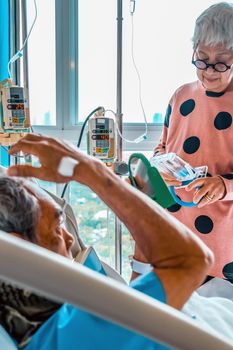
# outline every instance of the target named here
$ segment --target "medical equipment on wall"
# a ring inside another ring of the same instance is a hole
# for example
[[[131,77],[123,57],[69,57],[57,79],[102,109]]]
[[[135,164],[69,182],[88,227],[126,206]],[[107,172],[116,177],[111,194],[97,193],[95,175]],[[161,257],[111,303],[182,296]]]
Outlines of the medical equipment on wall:
[[[128,171],[128,165],[124,161],[120,161],[117,159],[116,138],[116,132],[118,132],[119,136],[125,140],[122,136],[119,130],[118,126],[116,122],[116,114],[111,110],[105,110],[102,106],[102,109],[98,110],[94,115],[94,117],[89,120],[87,137],[88,153],[92,156],[94,156],[103,161],[108,166],[112,166],[114,172],[119,175],[125,175]],[[137,143],[143,140],[142,135],[135,140],[129,142],[135,142]],[[110,118],[106,116],[107,111],[113,114],[114,118]]]
[[[88,130],[87,139],[88,153],[92,156],[94,156],[106,163],[110,164],[114,162],[116,155],[115,129],[115,121],[111,118],[107,118],[103,115],[101,116],[95,115],[94,118],[91,118],[88,123]]]
[[[123,137],[115,120],[116,114],[113,110],[109,109],[105,110],[102,106],[102,110],[97,111],[92,118],[88,121],[88,134],[87,136],[88,152],[91,156],[95,156],[103,161],[107,164],[110,164],[114,162],[116,157],[116,130],[119,135],[124,141],[132,143],[139,143],[147,138],[147,131],[135,139],[133,140],[129,140]],[[121,167],[124,171],[124,175],[127,172],[126,167],[122,165],[125,162],[121,162],[120,166],[117,166],[116,174],[120,170]],[[109,112],[114,116],[114,118],[110,118],[105,115]],[[147,129],[147,123],[146,126]]]
[[[125,175],[128,171],[128,166],[124,161],[120,161],[116,160],[116,130],[118,130],[117,125],[114,119],[103,116],[96,115],[89,120],[88,127],[87,141],[88,147],[88,153],[92,156],[96,157],[101,160],[109,166],[113,165],[113,170],[116,174],[121,175]]]
[[[7,148],[17,141],[27,133],[31,132],[30,119],[29,106],[27,94],[27,90],[24,88],[13,84],[11,79],[6,79],[0,83],[0,145],[6,152],[8,155],[8,150]],[[13,156],[14,164],[18,162],[18,159],[23,158],[24,162],[31,166],[32,162],[32,156],[24,154],[24,155],[17,154]]]
[[[4,84],[4,82],[0,84],[0,89],[1,93],[0,98],[0,133],[24,133],[30,131],[30,125],[29,106],[28,101],[27,94],[26,90],[22,87],[13,85],[9,78]]]
[[[181,182],[181,186],[175,188],[180,188],[184,187],[197,178],[206,176],[207,172],[207,166],[193,167],[175,154],[176,153],[170,153],[159,156],[155,156],[150,159],[150,162],[143,154],[137,153],[133,153],[129,159],[129,176],[133,185],[141,190],[165,208],[177,203],[183,206],[190,207],[197,205],[192,202],[184,202],[176,194],[174,186],[168,188],[160,173],[167,174]]]

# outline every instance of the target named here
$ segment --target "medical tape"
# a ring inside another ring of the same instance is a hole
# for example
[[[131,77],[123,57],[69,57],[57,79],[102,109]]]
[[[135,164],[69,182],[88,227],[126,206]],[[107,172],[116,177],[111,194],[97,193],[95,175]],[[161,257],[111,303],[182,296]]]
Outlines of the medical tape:
[[[77,164],[79,164],[79,161],[74,159],[70,157],[63,157],[60,161],[59,165],[58,166],[57,170],[59,174],[65,177],[72,177],[74,173],[74,170]]]
[[[133,258],[130,263],[131,265],[132,271],[133,271],[139,274],[146,274],[150,272],[151,270],[152,272],[153,267],[148,263],[144,263],[134,259],[135,258]]]

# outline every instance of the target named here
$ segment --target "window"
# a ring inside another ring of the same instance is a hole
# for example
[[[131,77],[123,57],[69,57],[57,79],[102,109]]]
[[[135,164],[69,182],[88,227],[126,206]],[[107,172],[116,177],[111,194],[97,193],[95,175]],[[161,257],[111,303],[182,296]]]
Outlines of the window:
[[[74,211],[79,227],[80,236],[86,245],[93,245],[102,259],[114,267],[114,251],[115,247],[114,242],[114,216],[107,206],[87,187],[77,183],[72,183],[70,187],[70,203]]]
[[[76,141],[78,137],[79,122],[83,121],[90,111],[99,105],[116,110],[116,96],[117,0],[100,0],[96,1],[76,0],[37,0],[38,18],[29,41],[29,72],[30,102],[32,123],[36,125],[35,130],[54,136]],[[143,152],[148,151],[150,156],[159,138],[164,114],[169,100],[176,88],[185,83],[196,79],[195,70],[191,64],[192,50],[192,37],[196,17],[207,7],[218,2],[210,0],[182,1],[163,1],[147,0],[137,2],[134,17],[134,57],[141,76],[142,98],[148,122],[155,125],[149,125],[149,139],[141,144],[123,143],[123,150],[128,153],[135,151]],[[94,244],[101,258],[114,266],[115,240],[115,228],[114,217],[99,198],[84,186],[72,183],[70,187],[70,201],[76,213],[83,239],[88,244]],[[144,132],[143,118],[138,95],[138,82],[131,58],[131,31],[130,0],[123,0],[123,82],[122,87],[124,136],[131,140]],[[132,251],[132,243],[126,229],[123,226],[123,275],[128,278],[129,274],[128,256]],[[34,17],[34,9],[33,0],[28,3],[28,29]],[[40,129],[38,124],[49,128]],[[52,191],[57,191],[57,187],[52,186]],[[46,184],[47,188],[51,189],[50,185]]]
[[[56,114],[62,113],[60,127],[65,129],[79,121],[83,121],[85,117],[91,110],[100,105],[115,110],[116,98],[116,69],[117,1],[101,0],[89,2],[85,0],[69,0],[65,2],[61,0],[37,0],[38,12],[38,18],[28,43],[29,49],[29,56],[30,100],[32,121],[34,125],[56,125]],[[210,0],[188,1],[178,0],[174,2],[159,2],[152,0],[148,0],[143,2],[137,1],[133,18],[134,24],[134,57],[141,76],[142,90],[142,97],[148,122],[162,122],[168,101],[176,88],[182,84],[196,79],[195,71],[191,64],[192,48],[191,38],[193,33],[195,18],[206,8],[217,1]],[[124,122],[143,123],[143,118],[138,95],[138,80],[133,66],[131,54],[131,32],[130,0],[123,1],[123,104],[122,109]],[[28,29],[34,17],[34,4],[32,0],[27,2],[28,10]],[[61,80],[68,75],[72,76],[65,85],[65,89],[59,95],[58,90],[65,82]],[[69,62],[65,61],[64,53],[69,50]],[[78,17],[78,26],[73,18]],[[63,106],[56,107],[62,100]],[[78,108],[74,105],[78,103]]]
[[[80,184],[72,182],[69,191],[70,203],[74,211],[79,227],[80,236],[86,245],[93,245],[98,253],[102,260],[114,267],[115,265],[115,216],[109,208],[98,198],[96,194],[86,187]],[[129,281],[131,271],[128,257],[133,254],[133,247],[134,245],[131,236],[124,225],[122,227],[122,275],[125,280]],[[132,152],[124,152],[124,159],[127,163]],[[149,158],[151,157],[153,152],[145,152],[144,154]]]
[[[30,37],[28,43],[29,70],[30,108],[31,121],[33,125],[56,125],[56,80],[55,75],[56,71],[55,48],[55,1],[37,0],[38,16]],[[28,1],[28,21],[27,25],[29,30],[35,16],[35,12],[34,1]]]
[[[142,97],[148,122],[162,122],[163,117],[169,100],[176,88],[183,84],[196,79],[195,70],[191,64],[192,50],[192,37],[196,17],[206,8],[217,1],[206,0],[192,1],[163,1],[148,0],[135,2],[134,25],[134,52],[135,60],[141,76],[142,90]],[[115,109],[116,91],[116,33],[117,1],[101,0],[92,2],[90,7],[90,3],[85,0],[79,0],[79,120],[83,120],[88,111],[99,105],[103,105],[107,108]],[[123,108],[123,122],[143,123],[143,117],[138,96],[138,82],[131,58],[131,30],[130,1],[123,1]]]
[[[115,216],[109,208],[98,198],[96,194],[86,187],[77,183],[72,183],[70,189],[70,203],[74,211],[79,227],[80,236],[86,246],[93,245],[98,254],[103,261],[114,267],[115,265]],[[133,241],[127,229],[123,224],[122,231],[122,275],[125,280],[129,282],[131,271],[128,257],[133,254]]]

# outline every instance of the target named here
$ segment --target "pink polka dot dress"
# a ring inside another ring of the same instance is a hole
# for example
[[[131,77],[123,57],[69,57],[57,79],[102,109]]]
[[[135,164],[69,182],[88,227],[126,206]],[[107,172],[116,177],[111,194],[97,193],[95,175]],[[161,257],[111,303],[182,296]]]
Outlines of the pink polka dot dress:
[[[232,122],[233,114],[233,91],[226,91],[221,93],[209,92],[204,89],[199,81],[184,85],[177,90],[172,97],[166,112],[164,126],[160,142],[155,149],[155,153],[158,154],[173,152],[195,167],[206,165],[208,166],[208,176],[221,175],[226,187],[226,195],[223,199],[202,208],[192,207],[182,207],[176,204],[169,208],[170,213],[187,226],[203,240],[211,249],[215,255],[215,262],[209,274],[213,276],[228,278],[233,281],[233,126]],[[186,192],[184,189],[180,189],[175,192],[183,201],[192,201],[193,196],[193,192]]]

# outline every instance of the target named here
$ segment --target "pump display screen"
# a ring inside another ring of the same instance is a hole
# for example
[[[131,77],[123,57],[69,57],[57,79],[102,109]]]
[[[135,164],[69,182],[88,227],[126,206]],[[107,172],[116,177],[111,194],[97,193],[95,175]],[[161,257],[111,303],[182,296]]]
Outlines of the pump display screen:
[[[99,135],[92,135],[92,139],[95,140],[109,140],[109,135],[103,135],[97,134]]]
[[[89,128],[88,135],[88,150],[89,154],[98,158],[106,162],[110,162],[110,163],[114,160],[115,156],[115,137],[114,120],[110,118],[101,117],[99,118],[91,118],[88,124]]]
[[[28,129],[30,124],[28,102],[27,95],[27,91],[24,87],[16,86],[5,86],[5,85],[0,88],[1,98],[1,107],[2,109],[0,115],[0,130],[4,132],[11,132],[12,129],[14,133],[20,132],[24,129]]]
[[[24,104],[19,103],[17,104],[8,104],[7,107],[9,110],[24,110]]]

